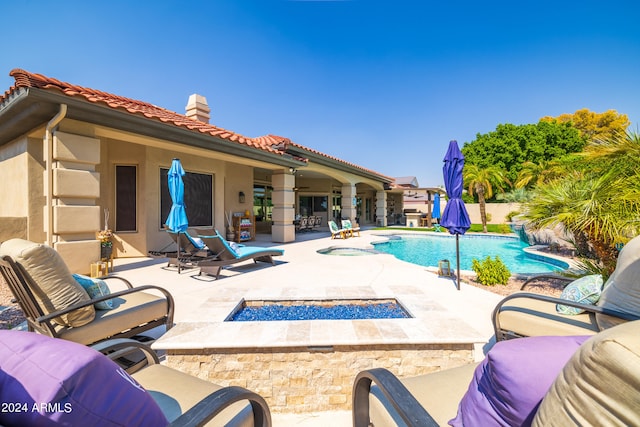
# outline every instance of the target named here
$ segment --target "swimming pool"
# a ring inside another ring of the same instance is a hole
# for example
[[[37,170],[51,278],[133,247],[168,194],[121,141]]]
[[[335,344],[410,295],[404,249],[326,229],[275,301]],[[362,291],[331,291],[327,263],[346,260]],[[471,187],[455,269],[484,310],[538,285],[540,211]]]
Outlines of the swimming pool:
[[[494,257],[498,255],[507,266],[512,273],[527,274],[536,274],[560,271],[569,267],[566,263],[550,258],[528,255],[523,249],[529,246],[515,237],[476,235],[462,235],[460,239],[460,269],[465,270],[472,270],[471,265],[474,258],[482,260],[489,256]],[[389,241],[373,243],[376,250],[391,254],[402,260],[420,265],[438,267],[438,261],[445,259],[449,260],[452,269],[456,269],[456,248],[455,237],[450,235],[428,235],[424,236],[406,235],[390,237]]]

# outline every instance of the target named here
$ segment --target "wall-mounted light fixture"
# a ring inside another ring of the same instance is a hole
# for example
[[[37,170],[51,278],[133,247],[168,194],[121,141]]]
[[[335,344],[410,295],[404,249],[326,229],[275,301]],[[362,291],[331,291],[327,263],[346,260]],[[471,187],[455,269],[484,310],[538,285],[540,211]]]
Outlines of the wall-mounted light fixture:
[[[292,174],[294,174],[298,171],[295,168],[291,167],[290,166],[289,171]]]
[[[238,195],[239,197],[239,203],[245,203],[245,196],[244,192],[240,191]]]

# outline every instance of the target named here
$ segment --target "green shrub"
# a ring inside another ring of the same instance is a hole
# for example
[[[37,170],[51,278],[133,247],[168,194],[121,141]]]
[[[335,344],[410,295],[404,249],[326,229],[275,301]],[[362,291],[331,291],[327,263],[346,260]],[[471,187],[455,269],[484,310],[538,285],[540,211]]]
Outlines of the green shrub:
[[[490,286],[497,284],[506,285],[511,275],[509,270],[498,255],[493,261],[490,256],[487,256],[484,261],[481,262],[476,259],[472,259],[472,269],[477,274],[477,278],[479,282],[485,285]]]
[[[505,224],[499,224],[497,228],[497,232],[503,234],[508,234],[513,233],[513,231],[509,225]]]
[[[512,222],[514,217],[519,215],[522,213],[518,211],[510,211],[506,216],[506,218],[505,218],[507,222]]]

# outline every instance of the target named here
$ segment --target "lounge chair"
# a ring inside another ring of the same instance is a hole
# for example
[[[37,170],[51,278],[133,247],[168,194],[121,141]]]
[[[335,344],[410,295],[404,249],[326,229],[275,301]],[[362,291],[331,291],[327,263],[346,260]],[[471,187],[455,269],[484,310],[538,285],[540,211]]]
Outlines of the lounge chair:
[[[107,276],[102,280],[114,282],[127,289],[92,297],[74,278],[59,254],[52,247],[20,239],[11,239],[0,245],[0,272],[25,315],[29,330],[53,337],[72,341],[87,345],[114,337],[132,337],[159,326],[169,328],[173,327],[174,302],[170,293],[163,288],[149,285],[134,287],[126,279],[116,276]],[[93,304],[111,301],[113,309],[96,309]]]
[[[388,370],[379,368],[360,372],[353,383],[353,427],[375,427],[398,426],[419,427],[445,425],[453,419],[452,426],[469,425],[531,425],[538,427],[553,425],[563,426],[572,425],[611,426],[640,425],[640,413],[638,409],[638,391],[640,387],[640,321],[626,323],[591,336],[550,336],[525,338],[496,343],[480,366],[473,364],[412,378],[399,379]]]
[[[346,229],[338,227],[335,221],[331,220],[328,223],[330,229],[331,235],[331,239],[335,239],[337,235],[341,237],[339,238],[345,239],[349,236]]]
[[[183,268],[192,268],[196,266],[197,262],[209,257],[211,254],[204,243],[198,239],[190,235],[188,231],[178,232],[167,230],[168,233],[177,245],[178,250],[175,252],[166,253],[168,260],[167,267],[176,266],[178,270],[179,274]]]
[[[346,220],[342,220],[342,227],[352,236],[350,237],[354,237],[354,233],[358,233],[358,238],[360,235],[360,228],[357,224],[354,227],[349,219],[344,219]]]
[[[156,355],[150,348],[134,340],[120,339],[106,341],[92,348],[28,332],[14,331],[0,331],[0,381],[3,385],[0,394],[1,402],[11,402],[23,410],[1,411],[0,425],[138,426],[246,426],[271,427],[271,415],[267,404],[262,397],[246,389],[236,386],[222,387],[160,364]],[[133,368],[127,368],[127,359],[142,360]]]
[[[533,293],[519,292],[504,298],[496,307],[492,316],[496,338],[499,341],[504,339],[543,335],[571,335],[594,334],[606,328],[621,322],[640,319],[640,237],[636,237],[626,244],[619,254],[616,269],[604,285],[599,299],[596,304],[582,303]],[[560,314],[557,310],[557,304],[584,310],[581,314],[572,315]],[[524,283],[523,288],[532,282],[531,280]]]
[[[236,264],[248,260],[252,260],[256,263],[259,261],[275,264],[273,257],[283,255],[284,250],[280,249],[246,246],[239,246],[232,247],[216,230],[216,234],[211,236],[199,236],[207,246],[215,255],[209,259],[199,262],[200,274],[205,274],[215,276],[218,280],[222,267]]]

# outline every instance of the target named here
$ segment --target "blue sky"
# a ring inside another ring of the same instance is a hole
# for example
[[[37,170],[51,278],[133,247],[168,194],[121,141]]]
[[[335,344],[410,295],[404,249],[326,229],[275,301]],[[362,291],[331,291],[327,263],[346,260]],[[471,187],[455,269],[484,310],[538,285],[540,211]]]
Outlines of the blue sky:
[[[461,144],[474,140],[477,133],[488,133],[501,123],[536,123],[542,116],[572,113],[584,107],[600,113],[611,108],[628,115],[636,131],[640,117],[640,25],[636,24],[640,7],[636,1],[528,1],[458,2],[408,1],[317,1],[253,0],[60,2],[18,0],[0,3],[3,30],[0,39],[0,90],[7,90],[14,81],[7,75],[15,67],[73,83],[148,102],[182,113],[190,93],[205,95],[212,110],[212,123],[248,136],[275,134],[390,176],[416,176],[422,186],[442,185],[442,159],[452,138]]]

